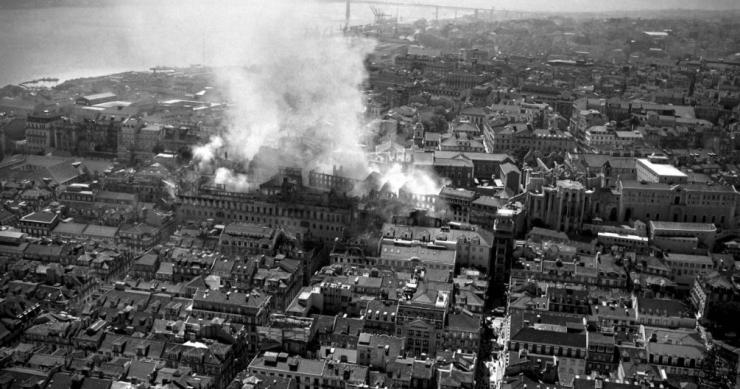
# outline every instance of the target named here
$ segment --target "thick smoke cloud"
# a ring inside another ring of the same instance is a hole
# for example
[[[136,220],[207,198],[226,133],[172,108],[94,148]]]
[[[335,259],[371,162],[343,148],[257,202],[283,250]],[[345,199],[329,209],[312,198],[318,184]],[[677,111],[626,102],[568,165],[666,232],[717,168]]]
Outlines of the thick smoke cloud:
[[[279,166],[255,166],[255,157],[260,153],[277,153],[283,156],[287,165],[330,171],[333,165],[342,165],[344,171],[359,174],[368,170],[359,141],[363,127],[360,121],[364,110],[363,96],[360,87],[366,75],[363,60],[373,47],[373,42],[363,39],[349,39],[335,31],[329,34],[317,27],[316,22],[308,17],[311,2],[299,5],[294,2],[278,1],[257,8],[259,17],[221,31],[229,36],[237,31],[239,35],[217,40],[231,42],[230,47],[218,47],[210,60],[216,63],[216,73],[220,86],[229,98],[228,131],[220,137],[212,138],[208,144],[195,148],[194,156],[202,164],[223,153],[228,153],[229,159],[251,164],[250,171],[274,173]],[[243,175],[222,172],[216,178],[229,187],[245,188]]]
[[[214,184],[223,185],[233,191],[247,191],[253,189],[254,187],[250,182],[247,176],[241,173],[236,173],[229,169],[224,167],[218,167],[215,172],[214,179]]]
[[[218,136],[213,136],[207,144],[194,147],[193,152],[193,156],[195,160],[199,161],[199,169],[205,169],[207,164],[217,158],[217,153],[223,148],[224,144],[222,137]]]
[[[143,14],[140,19],[131,22],[140,24],[140,28],[155,28],[155,35],[149,40],[139,40],[131,43],[145,53],[161,53],[154,58],[161,58],[164,52],[181,62],[181,56],[193,59],[192,52],[203,52],[203,62],[215,71],[217,86],[228,100],[227,131],[194,148],[194,157],[202,171],[214,172],[214,181],[231,190],[248,191],[277,171],[281,165],[331,172],[333,166],[341,166],[343,174],[356,178],[362,178],[378,167],[369,167],[363,148],[359,143],[367,128],[362,120],[365,107],[361,86],[367,76],[364,61],[376,42],[367,39],[346,37],[339,33],[343,20],[328,20],[320,12],[327,8],[313,0],[225,1],[210,5],[205,2],[185,0],[171,5],[173,13],[153,15]],[[397,167],[390,169],[384,181],[392,181],[394,187],[400,187],[404,174]],[[424,192],[431,192],[429,180],[416,174],[409,185],[418,184]],[[178,54],[178,48],[191,54]],[[229,162],[222,163],[227,155]]]
[[[416,194],[422,194],[426,195],[439,193],[440,187],[440,181],[427,172],[422,170],[418,170],[404,171],[403,167],[399,164],[394,164],[383,173],[382,178],[392,192],[398,193],[400,189],[404,188],[412,190]]]

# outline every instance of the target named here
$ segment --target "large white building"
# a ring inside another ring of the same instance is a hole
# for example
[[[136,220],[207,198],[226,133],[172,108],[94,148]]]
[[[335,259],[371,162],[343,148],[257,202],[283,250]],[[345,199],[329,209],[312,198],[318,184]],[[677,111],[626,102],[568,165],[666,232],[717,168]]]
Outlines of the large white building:
[[[655,160],[641,158],[636,160],[636,166],[637,180],[654,183],[667,184],[680,184],[688,182],[688,176],[677,168],[667,163],[659,163]]]

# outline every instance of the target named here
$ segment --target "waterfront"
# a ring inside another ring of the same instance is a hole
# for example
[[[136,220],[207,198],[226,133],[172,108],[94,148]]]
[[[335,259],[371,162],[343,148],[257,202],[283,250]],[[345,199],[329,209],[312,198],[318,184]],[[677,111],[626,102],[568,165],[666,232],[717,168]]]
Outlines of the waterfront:
[[[63,79],[109,74],[131,70],[145,70],[156,65],[179,66],[207,63],[212,54],[208,47],[218,46],[217,38],[228,23],[209,23],[215,20],[241,19],[246,24],[260,17],[261,5],[257,2],[221,2],[215,7],[194,1],[178,2],[159,1],[154,4],[139,4],[135,2],[114,6],[87,6],[13,9],[0,9],[0,86],[45,77],[55,77]],[[616,6],[607,2],[571,1],[556,8],[551,4],[542,0],[515,1],[511,0],[481,1],[465,3],[483,9],[525,9],[549,12],[608,11]],[[341,2],[299,2],[297,6],[288,1],[292,9],[299,7],[308,19],[315,21],[317,29],[323,31],[338,31],[344,23],[345,5]],[[404,22],[425,18],[431,21],[437,16],[433,8],[373,5],[383,12]],[[619,3],[628,9],[649,8],[689,8],[697,6],[685,0],[671,0],[648,6],[631,0]],[[375,19],[369,4],[353,4],[350,25],[370,24]],[[440,9],[438,18],[446,19],[464,15],[449,9]],[[715,10],[732,6],[731,1],[719,0],[711,4]],[[203,19],[200,12],[190,12],[193,7],[205,7],[210,18]],[[434,4],[453,5],[458,3],[450,0],[436,0]]]
[[[219,45],[216,41],[222,33],[217,24],[206,24],[192,12],[173,13],[170,7],[160,4],[147,6],[89,7],[64,7],[21,9],[3,9],[0,13],[0,70],[0,86],[45,77],[67,79],[108,74],[132,70],[145,70],[155,65],[184,66],[206,62],[213,54],[210,48]],[[318,31],[338,31],[344,23],[344,3],[321,3],[304,9],[315,22]],[[260,8],[248,5],[238,4],[211,10],[211,19],[242,18],[246,21],[259,16]],[[427,8],[401,7],[382,7],[385,12],[399,17],[400,21],[409,20],[412,16],[434,18],[434,10]],[[369,5],[357,5],[353,9],[351,25],[371,23],[374,17]],[[440,17],[453,17],[454,11],[440,11]],[[168,23],[160,23],[163,15],[167,18]],[[174,43],[162,46],[162,41]]]

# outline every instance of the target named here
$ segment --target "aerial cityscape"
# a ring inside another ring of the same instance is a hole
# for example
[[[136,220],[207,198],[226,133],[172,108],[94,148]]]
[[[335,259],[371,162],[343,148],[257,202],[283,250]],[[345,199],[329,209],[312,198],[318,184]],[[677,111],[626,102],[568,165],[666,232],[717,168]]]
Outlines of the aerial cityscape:
[[[588,1],[582,0],[225,0],[216,3],[199,0],[0,0],[0,389],[740,389],[740,2],[725,0]]]

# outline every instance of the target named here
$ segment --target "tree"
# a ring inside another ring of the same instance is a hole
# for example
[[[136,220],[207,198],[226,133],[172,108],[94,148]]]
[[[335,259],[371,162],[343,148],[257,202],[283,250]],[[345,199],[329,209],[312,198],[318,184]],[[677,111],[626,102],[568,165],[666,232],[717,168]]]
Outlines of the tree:
[[[446,120],[444,116],[438,114],[434,114],[431,118],[431,121],[434,127],[434,131],[437,132],[444,133],[448,130],[448,125]]]
[[[447,122],[443,116],[438,114],[434,114],[426,118],[422,119],[422,124],[427,132],[432,132],[443,133],[447,132],[448,126]]]

